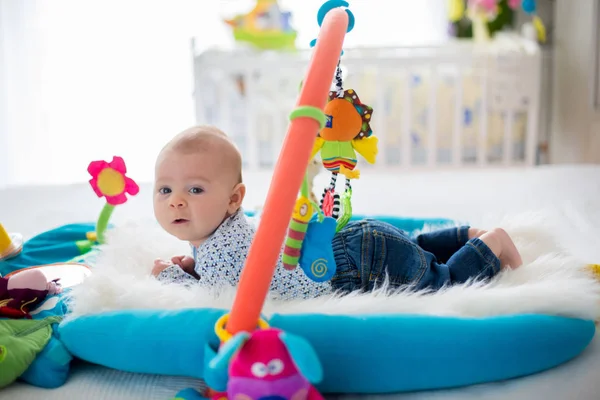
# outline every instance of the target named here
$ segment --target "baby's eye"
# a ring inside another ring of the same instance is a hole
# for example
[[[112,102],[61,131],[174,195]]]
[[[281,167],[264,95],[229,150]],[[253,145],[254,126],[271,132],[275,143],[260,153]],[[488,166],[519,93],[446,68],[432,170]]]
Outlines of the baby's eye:
[[[192,194],[200,194],[204,192],[205,191],[201,188],[197,187],[193,187],[188,191]]]
[[[158,190],[159,193],[164,195],[165,194],[169,194],[171,193],[171,189],[167,187],[163,187]]]

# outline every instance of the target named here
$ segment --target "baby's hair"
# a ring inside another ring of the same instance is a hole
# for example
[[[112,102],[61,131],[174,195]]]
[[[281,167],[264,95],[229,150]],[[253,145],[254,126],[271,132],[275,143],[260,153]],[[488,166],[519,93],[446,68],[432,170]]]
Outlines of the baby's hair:
[[[185,154],[199,153],[209,151],[214,151],[215,147],[220,146],[219,150],[224,152],[224,159],[230,162],[230,166],[238,172],[238,183],[242,183],[242,160],[240,151],[234,142],[221,130],[214,126],[208,125],[199,125],[187,129],[175,136],[172,140],[167,143],[161,151],[170,150]]]

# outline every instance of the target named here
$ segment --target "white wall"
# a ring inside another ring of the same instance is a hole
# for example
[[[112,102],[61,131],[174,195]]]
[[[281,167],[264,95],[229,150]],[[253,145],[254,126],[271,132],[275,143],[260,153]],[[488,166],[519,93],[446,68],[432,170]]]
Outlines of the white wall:
[[[600,112],[593,110],[591,99],[593,76],[593,55],[600,51],[600,38],[594,35],[594,24],[600,24],[598,4],[600,0],[577,1],[577,7],[572,0],[557,0],[555,11],[554,50],[554,84],[552,129],[550,147],[550,162],[555,163],[581,163],[600,162]]]
[[[8,150],[7,104],[6,98],[7,76],[6,78],[5,64],[6,62],[4,32],[5,22],[3,7],[4,3],[0,2],[0,188],[10,183],[8,169],[11,162],[9,159],[10,154]]]

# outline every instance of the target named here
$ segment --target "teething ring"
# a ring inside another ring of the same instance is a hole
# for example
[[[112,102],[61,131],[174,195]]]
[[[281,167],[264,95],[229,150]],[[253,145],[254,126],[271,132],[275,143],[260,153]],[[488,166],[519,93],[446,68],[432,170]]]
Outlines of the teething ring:
[[[332,216],[333,206],[334,201],[333,198],[333,192],[332,190],[328,190],[324,196],[322,206],[322,210],[325,216],[329,216],[328,217]]]
[[[229,313],[222,315],[216,322],[215,325],[215,333],[222,343],[227,342],[232,336],[225,328],[226,325],[229,319]],[[258,321],[258,329],[265,329],[269,328],[269,324],[264,320],[261,317]]]
[[[326,14],[330,11],[335,8],[343,7],[349,7],[349,2],[342,0],[329,0],[322,5],[319,10],[317,16],[318,23],[321,28],[321,26]],[[347,8],[345,11],[348,15],[348,19],[347,34],[354,28],[355,20],[353,13]]]

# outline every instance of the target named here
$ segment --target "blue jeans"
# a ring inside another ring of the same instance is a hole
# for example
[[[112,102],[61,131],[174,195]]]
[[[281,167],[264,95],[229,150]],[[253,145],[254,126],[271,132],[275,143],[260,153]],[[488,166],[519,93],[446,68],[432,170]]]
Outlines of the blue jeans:
[[[448,285],[462,283],[471,278],[489,279],[500,271],[500,261],[487,245],[478,238],[468,239],[468,226],[438,230],[411,238],[401,230],[389,224],[379,221],[367,219],[350,223],[335,236],[332,243],[337,269],[332,281],[333,288],[342,292],[359,291],[370,291],[384,282],[387,273],[391,288],[410,286],[415,290],[426,289],[436,290]]]

